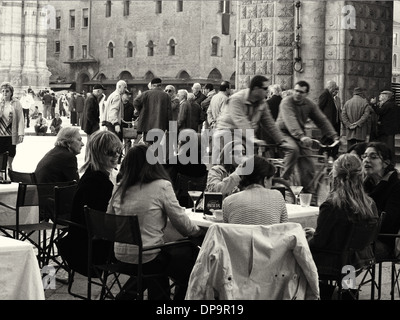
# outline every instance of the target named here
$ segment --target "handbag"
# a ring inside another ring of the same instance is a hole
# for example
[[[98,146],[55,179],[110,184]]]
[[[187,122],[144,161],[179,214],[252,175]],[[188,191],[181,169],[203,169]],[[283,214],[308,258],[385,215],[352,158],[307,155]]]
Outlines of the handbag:
[[[128,128],[124,127],[123,128],[123,138],[126,139],[136,139],[138,135],[137,133],[137,129],[136,129],[133,127]]]

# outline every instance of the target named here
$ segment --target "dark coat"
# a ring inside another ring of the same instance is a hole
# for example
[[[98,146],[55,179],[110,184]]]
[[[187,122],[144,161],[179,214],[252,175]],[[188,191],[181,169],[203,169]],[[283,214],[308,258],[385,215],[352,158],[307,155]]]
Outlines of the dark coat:
[[[377,129],[378,135],[393,135],[398,132],[399,124],[397,123],[398,117],[398,113],[396,104],[394,100],[395,99],[391,99],[382,104],[382,106],[378,106],[377,104],[373,105],[372,106],[375,112],[378,116],[378,125]]]
[[[346,211],[334,206],[329,201],[325,201],[320,207],[319,214],[317,221],[317,226],[314,235],[309,241],[309,246],[318,270],[318,274],[328,275],[337,274],[341,272],[342,263],[340,255],[334,254],[331,252],[341,252],[345,246],[347,238],[345,235],[348,235],[354,222],[350,221],[349,217],[354,214],[350,210]],[[356,268],[363,261],[370,260],[374,257],[372,247],[360,252],[355,252],[353,256],[350,259],[349,264],[353,265]],[[378,217],[378,212],[375,206],[376,220]]]
[[[76,98],[76,112],[78,113],[82,113],[84,110],[85,99],[82,95],[78,95]]]
[[[279,106],[282,99],[283,98],[279,95],[272,95],[267,101],[267,103],[268,105],[274,120],[276,121],[277,118],[279,113]]]
[[[67,149],[60,146],[56,146],[45,154],[43,158],[39,162],[35,170],[35,175],[37,179],[38,183],[61,182],[65,182],[74,180],[79,181],[77,157]]]
[[[127,103],[123,104],[124,113],[123,114],[123,120],[129,122],[133,121],[131,120],[137,117],[134,116],[134,108],[132,103],[128,101]],[[122,122],[122,127],[128,127],[128,124]]]
[[[332,95],[329,91],[328,89],[325,89],[318,99],[318,105],[321,110],[327,117],[335,129],[338,134],[340,135],[340,113],[336,106],[334,99]]]
[[[205,95],[200,91],[199,92],[198,91],[196,95],[195,93],[195,100],[201,107],[201,103],[208,97]]]
[[[189,101],[185,101],[180,105],[180,109],[178,117],[178,129],[179,131],[185,129],[192,129],[197,132],[198,132],[199,126],[204,120],[203,118],[202,120],[202,112],[201,108],[199,104],[194,102],[194,100],[191,104]]]
[[[376,185],[373,184],[371,180],[367,178],[364,183],[365,190],[375,202],[380,213],[385,211],[385,215],[381,227],[381,233],[397,234],[400,229],[400,180],[396,171],[391,174],[387,180],[382,180]],[[393,238],[385,237],[379,237],[379,240],[388,245],[390,249],[394,249],[395,240]]]
[[[84,109],[84,114],[82,124],[82,130],[89,135],[96,131],[100,128],[99,124],[100,120],[100,113],[98,99],[92,94],[91,93],[87,99],[86,98]]]
[[[156,88],[151,90],[146,91],[135,98],[133,103],[134,107],[139,114],[137,125],[137,129],[139,133],[146,133],[150,130],[156,128],[160,129],[164,131],[168,129],[169,122],[172,118],[171,107],[171,100],[170,96],[159,88]]]
[[[105,173],[98,171],[93,171],[89,167],[79,181],[77,190],[73,201],[72,212],[72,221],[83,225],[84,229],[71,226],[66,237],[60,240],[57,245],[63,258],[64,258],[72,269],[83,275],[87,275],[88,249],[88,237],[86,229],[86,223],[84,215],[84,206],[86,205],[93,209],[105,212],[107,211],[108,203],[111,198],[113,188],[113,184]],[[105,261],[113,244],[102,240],[99,240],[94,243],[94,249],[95,253],[94,258],[95,262],[100,263]]]

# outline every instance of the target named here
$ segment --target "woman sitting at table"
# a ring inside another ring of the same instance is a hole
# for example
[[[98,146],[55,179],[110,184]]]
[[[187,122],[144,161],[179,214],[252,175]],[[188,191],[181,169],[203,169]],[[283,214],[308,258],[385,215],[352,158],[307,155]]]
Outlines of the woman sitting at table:
[[[224,197],[233,193],[239,191],[238,185],[239,185],[241,179],[240,177],[241,165],[245,159],[246,150],[241,141],[233,140],[225,145],[218,156],[217,163],[212,166],[208,173],[205,191],[212,192],[221,192]]]
[[[287,222],[288,218],[285,201],[281,193],[277,190],[271,190],[272,178],[275,173],[275,166],[263,157],[255,156],[245,161],[245,165],[249,165],[253,161],[254,168],[250,174],[241,176],[240,188],[242,191],[231,195],[225,198],[222,206],[224,222],[239,224],[266,225]]]
[[[374,201],[367,195],[363,188],[361,168],[362,168],[360,159],[355,154],[343,154],[334,162],[332,172],[333,182],[331,191],[326,201],[321,204],[315,232],[307,231],[310,235],[309,244],[315,262],[320,275],[330,275],[340,273],[342,265],[341,255],[333,253],[342,252],[346,244],[347,238],[353,224],[359,222],[377,221],[378,217],[378,211]],[[361,260],[374,258],[372,248],[368,248],[360,252],[355,252],[353,257],[353,264],[356,269],[356,264]]]
[[[164,243],[164,230],[169,219],[178,232],[187,236],[197,236],[204,234],[202,230],[192,222],[186,214],[185,209],[179,205],[167,172],[160,163],[150,164],[146,159],[148,148],[145,144],[140,144],[130,148],[122,163],[118,177],[118,184],[109,203],[108,213],[119,215],[138,215],[142,237],[143,246],[158,245]],[[161,299],[169,299],[169,294],[165,295],[169,290],[168,275],[179,282],[175,289],[175,300],[184,299],[190,274],[198,254],[198,250],[196,246],[189,244],[178,249],[173,248],[155,252],[149,251],[143,255],[143,273],[154,273],[165,272],[165,277],[156,284],[149,281],[147,284],[150,300]],[[116,243],[114,247],[115,257],[120,261],[133,264],[137,263],[137,251],[135,246],[126,244]],[[130,285],[135,281],[132,277],[125,285],[127,292]],[[164,290],[159,290],[161,285]]]
[[[79,181],[72,205],[72,221],[82,225],[82,228],[71,226],[66,237],[62,238],[57,245],[62,256],[68,263],[71,268],[80,274],[87,275],[88,251],[88,237],[86,229],[86,221],[84,215],[84,206],[86,205],[93,209],[106,212],[112,193],[114,185],[113,180],[113,171],[117,167],[119,157],[122,151],[123,145],[119,138],[115,134],[110,131],[99,131],[92,134],[87,144],[86,161],[80,169],[83,174]],[[100,263],[106,260],[111,244],[102,240],[97,240],[94,244],[94,263]]]
[[[363,171],[365,176],[364,185],[365,190],[376,203],[379,213],[385,212],[381,227],[380,233],[397,234],[400,229],[400,180],[397,171],[392,163],[393,153],[383,142],[372,142],[367,145],[366,152],[362,155],[363,161]],[[376,242],[375,253],[377,260],[383,259],[393,256],[395,245],[395,238],[380,236]]]

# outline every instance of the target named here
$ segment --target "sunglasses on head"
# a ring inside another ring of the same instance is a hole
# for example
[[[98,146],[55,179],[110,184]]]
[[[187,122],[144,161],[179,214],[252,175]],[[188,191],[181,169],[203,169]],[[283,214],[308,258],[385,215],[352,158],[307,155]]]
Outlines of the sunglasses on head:
[[[119,157],[119,156],[122,152],[122,150],[120,149],[116,149],[118,150],[114,150],[107,152],[107,156],[114,157]]]
[[[167,93],[171,93],[173,91],[169,89],[164,91]]]

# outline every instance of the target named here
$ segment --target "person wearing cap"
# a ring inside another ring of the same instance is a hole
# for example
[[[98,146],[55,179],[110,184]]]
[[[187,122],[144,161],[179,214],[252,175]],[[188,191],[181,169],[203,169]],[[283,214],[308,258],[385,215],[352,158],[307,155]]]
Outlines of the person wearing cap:
[[[368,102],[364,96],[364,89],[357,87],[353,91],[353,97],[347,101],[345,103],[342,110],[342,119],[345,129],[346,127],[347,151],[349,151],[355,144],[366,141],[368,130],[368,121],[370,114],[370,110]]]
[[[399,132],[398,114],[399,114],[398,108],[396,105],[393,92],[388,90],[385,90],[380,93],[378,103],[375,98],[371,99],[371,105],[378,117],[377,121],[377,125],[376,132],[377,136],[373,140],[385,143],[390,150],[395,154],[395,134]]]
[[[301,184],[303,187],[304,192],[314,192],[309,185],[313,178],[315,170],[313,160],[309,157],[304,157],[299,161],[300,154],[311,155],[312,151],[308,148],[313,144],[311,138],[306,135],[305,125],[310,118],[320,130],[322,135],[333,142],[339,140],[338,134],[326,116],[314,102],[307,98],[310,89],[310,85],[306,81],[300,80],[295,85],[293,94],[284,98],[281,102],[279,114],[276,123],[287,143],[284,150],[284,168],[281,177],[289,181],[297,163],[299,167]]]
[[[8,82],[3,82],[0,87],[1,91],[0,100],[0,153],[9,152],[8,157],[8,165],[11,170],[12,168],[12,163],[16,153],[16,148],[17,144],[22,143],[24,138],[24,120],[23,111],[19,100],[13,97],[14,89],[12,85]]]
[[[151,80],[151,90],[146,91],[139,95],[135,98],[133,104],[139,116],[138,118],[137,127],[138,133],[143,133],[143,141],[150,143],[155,142],[147,140],[147,133],[153,129],[160,129],[163,131],[169,130],[169,121],[172,120],[171,103],[171,99],[169,95],[161,89],[162,81],[160,78],[155,78]]]
[[[91,134],[100,129],[100,110],[99,103],[103,97],[103,93],[106,88],[101,84],[96,84],[93,88],[92,93],[88,95],[87,99],[85,101],[82,123],[82,129],[87,135],[88,140]]]
[[[122,94],[127,91],[127,83],[123,80],[119,80],[116,85],[115,91],[111,93],[107,99],[105,107],[104,120],[102,124],[106,126],[109,130],[115,132],[122,141],[122,133],[121,124],[123,117],[123,109]]]
[[[200,83],[194,83],[192,87],[192,93],[194,93],[195,97],[195,101],[200,105],[202,104],[200,103],[206,99],[206,97],[201,91],[202,88]]]

